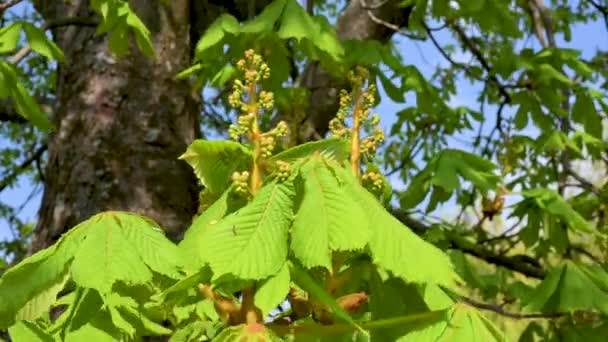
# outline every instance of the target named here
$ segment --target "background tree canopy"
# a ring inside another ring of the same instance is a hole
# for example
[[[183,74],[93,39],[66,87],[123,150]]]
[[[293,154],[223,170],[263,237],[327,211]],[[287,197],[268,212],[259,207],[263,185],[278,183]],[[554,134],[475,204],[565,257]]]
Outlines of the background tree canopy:
[[[6,0],[0,2],[0,186],[0,274],[0,332],[12,341],[65,340],[139,340],[161,335],[176,341],[232,340],[391,341],[605,341],[608,337],[608,4],[606,0],[356,0],[346,1],[246,0],[224,1],[202,0]]]

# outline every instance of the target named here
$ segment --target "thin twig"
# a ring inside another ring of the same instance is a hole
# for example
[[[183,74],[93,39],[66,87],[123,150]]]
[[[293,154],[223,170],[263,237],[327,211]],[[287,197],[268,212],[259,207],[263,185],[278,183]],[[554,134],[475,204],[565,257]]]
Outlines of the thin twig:
[[[606,28],[608,31],[608,6],[604,6],[598,3],[597,3],[593,0],[587,0],[587,2],[588,2],[601,13],[604,18]]]
[[[528,313],[530,314],[523,313],[513,312],[505,310],[501,305],[490,303],[484,303],[480,302],[468,297],[463,296],[459,296],[460,300],[465,303],[471,306],[482,310],[491,311],[505,317],[516,319],[553,319],[562,317],[567,315],[567,313]]]
[[[463,30],[458,24],[452,23],[451,27],[452,27],[459,37],[462,42],[475,57],[485,70],[488,74],[488,79],[494,83],[498,88],[499,93],[501,94],[507,103],[511,103],[511,97],[508,91],[504,87],[498,79],[493,73],[493,69],[483,55],[483,54],[472,40],[467,37]]]
[[[54,20],[47,21],[42,27],[43,32],[44,31],[70,25],[83,26],[95,26],[99,25],[99,21],[93,18],[85,17],[69,17],[65,18],[61,18]],[[20,49],[18,52],[9,59],[9,62],[13,64],[17,64],[23,60],[32,50],[29,44]]]
[[[13,0],[1,3],[0,4],[0,14],[1,16],[4,12],[5,11],[11,7],[16,5],[22,1],[23,0]]]
[[[2,192],[12,181],[15,177],[17,177],[20,172],[28,167],[38,159],[39,159],[42,154],[47,150],[47,146],[48,145],[44,144],[37,149],[14,170],[8,175],[0,182],[0,192]]]
[[[397,25],[391,23],[380,18],[374,14],[373,10],[380,8],[388,2],[387,0],[381,1],[379,3],[372,5],[367,4],[366,0],[359,0],[362,8],[366,10],[367,16],[375,23],[390,29],[397,33],[402,35],[410,39],[415,40],[424,40],[424,38],[419,36],[413,35],[403,30]]]

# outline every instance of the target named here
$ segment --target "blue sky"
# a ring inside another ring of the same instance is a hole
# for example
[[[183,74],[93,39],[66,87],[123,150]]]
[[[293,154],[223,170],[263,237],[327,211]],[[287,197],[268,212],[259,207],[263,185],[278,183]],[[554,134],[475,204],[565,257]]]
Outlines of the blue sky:
[[[430,42],[413,41],[397,36],[395,40],[399,50],[404,56],[405,63],[415,65],[425,76],[429,76],[438,65],[444,65],[448,63]],[[602,50],[608,50],[608,33],[602,20],[588,24],[574,27],[571,42],[565,42],[562,37],[558,37],[558,46],[582,50],[583,58],[590,58],[598,48]],[[7,189],[0,193],[0,202],[7,203],[18,206],[27,200],[34,190],[33,186],[26,177],[21,177],[15,187]],[[391,103],[388,99],[383,101],[375,110],[381,115],[383,128],[388,131],[396,118],[395,113],[415,102],[415,96],[411,95],[406,98],[409,103],[403,104]],[[452,99],[451,104],[469,106],[476,109],[479,105],[476,100],[480,90],[480,86],[474,87],[467,81],[461,81],[458,85],[458,94]],[[26,221],[35,221],[40,203],[42,191],[38,191],[24,207],[20,214],[21,218]],[[451,147],[464,149],[468,148],[460,141],[471,141],[472,134],[466,133],[449,140]],[[10,238],[10,232],[7,222],[0,220],[0,240]],[[437,33],[437,37],[441,43],[447,43],[451,41],[451,37],[444,33]],[[484,127],[489,129],[494,125],[490,116]],[[455,58],[462,61],[468,61],[468,56],[460,55]],[[0,139],[0,149],[7,147],[7,141]],[[445,207],[439,212],[446,213]],[[492,113],[491,106],[487,113]],[[528,133],[535,134],[533,129]],[[534,39],[529,42],[534,44]],[[15,10],[23,10],[22,7]]]

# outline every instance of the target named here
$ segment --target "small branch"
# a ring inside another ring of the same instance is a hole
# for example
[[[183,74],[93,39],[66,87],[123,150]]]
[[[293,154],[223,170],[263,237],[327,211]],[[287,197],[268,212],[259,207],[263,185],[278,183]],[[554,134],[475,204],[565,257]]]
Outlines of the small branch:
[[[501,94],[507,103],[511,103],[511,98],[509,93],[493,73],[493,69],[483,55],[483,54],[479,49],[466,35],[461,27],[454,23],[451,26],[457,34],[462,42],[476,58],[489,75],[488,79],[495,84],[498,88],[499,93]]]
[[[523,313],[511,312],[504,309],[501,305],[489,303],[485,303],[479,302],[471,298],[463,296],[458,296],[461,301],[471,306],[482,310],[491,311],[505,317],[516,319],[553,319],[562,317],[567,315],[567,313],[531,313],[527,314]]]
[[[48,146],[44,144],[37,149],[14,170],[8,175],[0,182],[0,193],[11,183],[14,178],[18,176],[20,172],[21,172],[28,167],[42,156],[42,154],[46,151]]]
[[[606,28],[608,31],[608,5],[606,6],[600,4],[593,0],[587,0],[593,7],[601,13],[604,18],[605,26],[606,24]]]
[[[98,25],[101,23],[96,19],[88,17],[68,17],[66,18],[61,18],[54,20],[49,20],[42,26],[42,30],[44,31],[70,25],[83,26],[89,26],[93,27]],[[23,60],[32,50],[30,45],[25,45],[27,46],[22,47],[18,52],[9,59],[9,62],[13,64],[17,64]]]
[[[367,15],[373,22],[377,24],[385,27],[412,40],[423,40],[423,38],[418,36],[413,35],[403,30],[397,25],[391,23],[382,19],[375,15],[373,11],[380,8],[385,5],[389,1],[384,0],[372,5],[368,4],[365,0],[359,0],[361,7],[366,10]]]
[[[564,167],[564,172],[568,175],[572,177],[577,181],[580,183],[581,188],[582,188],[591,192],[597,196],[601,196],[601,190],[597,188],[594,184],[585,179],[577,173],[570,167],[569,163],[567,163]]]
[[[0,15],[4,14],[5,11],[11,7],[15,6],[16,5],[22,1],[23,0],[11,0],[9,1],[0,3]]]
[[[450,248],[462,251],[462,252],[476,257],[488,263],[503,267],[522,274],[532,278],[542,279],[546,276],[546,272],[538,262],[530,257],[525,255],[506,256],[497,254],[491,250],[479,245],[469,244],[458,239],[450,239]],[[424,223],[411,217],[407,212],[396,209],[389,210],[392,215],[405,225],[414,231],[417,235],[423,235],[431,228]]]

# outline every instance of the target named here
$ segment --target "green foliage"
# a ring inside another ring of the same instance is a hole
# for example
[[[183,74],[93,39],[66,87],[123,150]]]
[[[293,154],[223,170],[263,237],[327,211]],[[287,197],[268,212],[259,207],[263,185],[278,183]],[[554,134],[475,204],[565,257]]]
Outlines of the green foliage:
[[[407,13],[407,37],[431,42],[448,62],[434,67],[431,75],[404,59],[398,47],[383,40],[340,40],[325,11],[336,12],[336,4],[314,0],[315,17],[294,0],[276,0],[243,23],[231,12],[219,15],[193,47],[192,65],[175,76],[179,79],[196,78],[196,87],[209,86],[219,91],[217,102],[224,112],[237,111],[237,120],[227,133],[234,141],[195,140],[179,158],[189,164],[202,186],[199,211],[178,246],[166,239],[157,223],[132,213],[106,212],[94,216],[65,233],[56,244],[12,266],[0,258],[0,268],[7,268],[0,279],[0,325],[15,341],[129,341],[152,335],[170,335],[173,341],[291,340],[318,341],[493,341],[580,340],[591,341],[606,336],[608,308],[607,240],[608,184],[578,174],[576,163],[606,163],[605,131],[607,78],[605,53],[583,59],[580,51],[553,45],[556,35],[569,40],[572,26],[599,18],[590,2],[553,1],[545,4],[547,14],[521,1],[409,0],[390,10]],[[0,99],[10,99],[18,112],[43,132],[53,128],[32,95],[41,92],[31,68],[48,68],[48,61],[64,62],[63,52],[33,22],[17,19],[0,29],[0,54],[12,54],[26,43],[40,61],[0,61]],[[97,33],[107,35],[111,51],[121,58],[129,52],[131,35],[144,56],[155,56],[151,33],[125,0],[90,0],[91,7],[102,19]],[[330,127],[333,137],[291,146],[299,127],[321,118],[301,116],[319,104],[316,91],[343,87],[336,118],[342,131]],[[376,102],[408,105],[395,113],[395,121],[386,136],[371,112]],[[479,86],[478,108],[451,105],[463,80]],[[328,71],[332,84],[311,85],[301,72],[312,63]],[[37,142],[23,130],[0,127],[3,136]],[[1,166],[10,165],[19,151],[6,150],[0,157]],[[450,139],[469,134],[471,143],[455,148]],[[458,216],[434,215],[453,204],[459,208]],[[457,38],[446,45],[437,37],[442,29]],[[523,43],[530,33],[543,45],[542,50]],[[361,11],[386,31],[393,30],[366,10]],[[461,50],[473,58],[462,63],[455,53]],[[49,317],[50,308],[63,311],[56,320]],[[0,203],[0,216],[13,215]]]

